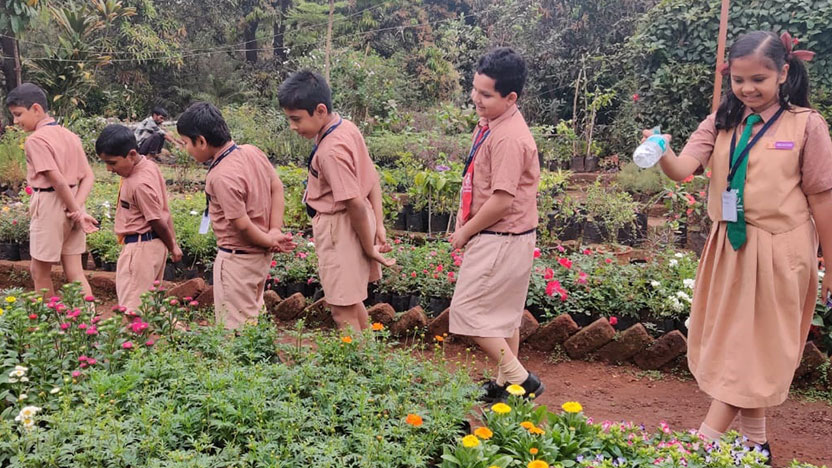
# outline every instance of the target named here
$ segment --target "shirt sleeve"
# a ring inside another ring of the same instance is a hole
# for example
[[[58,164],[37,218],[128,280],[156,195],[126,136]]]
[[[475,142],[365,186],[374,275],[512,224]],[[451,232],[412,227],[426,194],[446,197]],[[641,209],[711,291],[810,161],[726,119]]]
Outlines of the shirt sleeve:
[[[211,201],[219,204],[226,219],[231,220],[237,219],[247,214],[246,207],[246,191],[244,183],[240,177],[244,177],[243,173],[238,177],[233,178],[226,175],[219,175],[214,179],[211,188],[214,194]]]
[[[808,195],[820,193],[832,189],[832,144],[827,123],[819,113],[813,111],[807,121],[802,154],[801,171],[802,179],[801,183],[803,192]]]
[[[523,142],[515,138],[511,138],[507,137],[497,141],[491,148],[491,168],[492,180],[491,189],[492,193],[498,190],[504,191],[515,197],[524,168],[524,164],[527,158],[527,153],[531,150]]]
[[[53,150],[47,142],[40,138],[28,138],[24,144],[24,149],[28,159],[35,173],[40,173],[52,170],[58,170],[57,164]]]
[[[708,164],[715,145],[718,132],[716,128],[715,119],[716,114],[713,113],[700,123],[698,127],[689,138],[687,143],[679,154],[679,156],[690,156],[700,162],[701,167],[705,168]]]
[[[344,201],[355,198],[360,195],[359,183],[356,165],[353,157],[353,153],[348,146],[341,144],[334,147],[325,153],[320,155],[319,166],[321,170],[321,175],[326,181],[330,187],[334,202]]]
[[[162,219],[162,197],[158,192],[158,188],[149,183],[143,182],[136,187],[133,192],[135,202],[139,210],[147,222]]]

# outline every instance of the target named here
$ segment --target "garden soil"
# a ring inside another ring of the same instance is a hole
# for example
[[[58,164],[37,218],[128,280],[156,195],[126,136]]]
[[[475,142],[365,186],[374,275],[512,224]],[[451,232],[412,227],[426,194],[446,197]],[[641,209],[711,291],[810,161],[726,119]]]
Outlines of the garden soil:
[[[584,361],[571,361],[564,357],[542,353],[522,347],[521,360],[527,368],[539,375],[546,386],[546,391],[536,401],[556,411],[565,401],[578,401],[583,406],[585,414],[596,421],[629,421],[655,429],[662,422],[666,422],[674,430],[686,430],[698,427],[709,405],[709,397],[701,392],[692,378],[679,373],[659,372],[646,372],[629,365],[616,366]],[[815,401],[800,394],[793,394],[784,404],[769,411],[768,430],[776,467],[787,467],[792,459],[832,468],[832,404],[825,401]],[[441,346],[450,366],[458,369],[465,368],[476,379],[483,378],[485,368],[495,368],[476,354],[476,348],[467,348],[464,344],[448,339]],[[31,278],[28,274],[28,262],[14,262],[0,261],[0,290],[10,287],[32,288]],[[114,291],[107,288],[114,278],[114,272],[92,272],[94,294],[102,300],[106,312],[115,302]],[[52,275],[56,285],[63,281],[63,276],[58,266]],[[435,352],[426,344],[423,351],[414,351],[428,358]],[[293,326],[286,324],[287,333]]]

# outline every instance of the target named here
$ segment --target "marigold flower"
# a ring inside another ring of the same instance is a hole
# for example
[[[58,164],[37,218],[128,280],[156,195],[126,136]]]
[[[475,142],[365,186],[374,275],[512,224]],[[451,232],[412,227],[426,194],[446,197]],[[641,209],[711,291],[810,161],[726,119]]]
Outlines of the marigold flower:
[[[16,297],[14,296],[7,296],[5,299],[6,303],[11,304],[15,303],[16,301]]]
[[[532,434],[541,435],[545,434],[545,431],[538,427],[533,427],[529,429],[529,432]]]
[[[438,342],[443,342],[444,340],[443,336],[437,335],[433,338]]]
[[[480,442],[478,438],[474,435],[467,435],[462,439],[462,443],[465,448],[472,448],[476,447],[480,445]]]
[[[497,403],[491,407],[491,410],[499,414],[506,414],[510,412],[511,411],[511,407],[504,403]]]
[[[380,331],[384,329],[384,325],[383,324],[378,322],[374,322],[371,326],[372,330],[375,331]]]
[[[539,449],[533,447],[529,449],[530,454],[535,455],[539,452]]]
[[[549,468],[549,464],[542,460],[532,460],[527,466],[527,468]]]
[[[562,407],[563,410],[569,413],[578,413],[582,411],[583,409],[580,403],[574,401],[570,401],[563,404]]]
[[[522,386],[514,384],[510,385],[506,388],[506,389],[509,393],[516,396],[520,396],[525,395],[526,391]]]
[[[535,427],[533,423],[529,421],[524,421],[520,423],[520,426],[528,430],[530,430],[534,427]]]
[[[341,338],[341,340],[342,342],[348,344],[352,343],[352,338],[349,336],[345,336]]]
[[[414,414],[408,414],[406,417],[405,422],[410,425],[415,427],[419,427],[423,424],[423,420],[421,416]]]
[[[493,433],[489,428],[485,427],[479,427],[475,429],[474,434],[475,435],[481,439],[486,440],[490,439],[493,435]]]

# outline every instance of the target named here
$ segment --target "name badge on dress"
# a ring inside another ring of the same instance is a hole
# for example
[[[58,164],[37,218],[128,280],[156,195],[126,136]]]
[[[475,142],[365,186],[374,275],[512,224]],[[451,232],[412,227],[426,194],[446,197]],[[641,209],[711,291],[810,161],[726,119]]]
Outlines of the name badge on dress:
[[[768,144],[768,149],[781,150],[791,150],[795,148],[795,141],[776,141]]]
[[[729,222],[737,222],[738,193],[736,189],[729,189],[722,193],[722,220]]]
[[[205,213],[202,218],[199,229],[199,234],[203,234],[201,235],[207,234],[210,226],[210,219],[209,214]]]

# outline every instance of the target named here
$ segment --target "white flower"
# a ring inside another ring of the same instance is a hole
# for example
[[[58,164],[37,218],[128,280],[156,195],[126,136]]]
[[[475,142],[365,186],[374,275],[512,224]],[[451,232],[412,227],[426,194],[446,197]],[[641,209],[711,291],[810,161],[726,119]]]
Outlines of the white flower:
[[[684,306],[683,305],[675,296],[670,296],[669,299],[670,304],[672,309],[677,312],[681,312],[682,311]]]
[[[825,275],[825,272],[823,271],[818,271],[818,275],[819,279],[823,279]]]
[[[660,287],[661,283],[658,281],[654,280],[650,283],[652,287],[656,288]]]
[[[316,246],[315,245],[313,242],[309,242],[308,241],[307,246],[312,247]]]
[[[54,394],[53,395],[58,393],[62,390],[58,387],[56,387],[51,390],[50,389],[50,394]]]
[[[20,410],[19,414],[16,416],[15,421],[21,421],[27,419],[32,419],[38,411],[42,411],[40,407],[32,406],[26,406]]]
[[[23,422],[24,429],[28,430],[32,430],[34,427],[34,420],[32,419],[24,419]]]
[[[677,266],[678,262],[676,259],[672,259],[669,261],[669,265],[673,267]]]
[[[29,381],[28,377],[26,377],[24,376],[19,379],[20,382],[27,382]]]
[[[690,325],[690,317],[688,317],[685,321],[684,326],[689,329]]]
[[[691,302],[691,299],[689,295],[683,291],[677,291],[676,296],[677,297],[684,300],[689,303]]]
[[[694,289],[695,284],[695,280],[693,279],[684,279],[683,282],[684,286],[690,289]]]
[[[198,211],[192,210],[190,211],[190,215],[197,215],[200,213],[196,212]]]
[[[675,253],[675,257],[678,258],[683,258],[686,256],[682,253],[680,252],[676,252],[678,253]]]
[[[28,395],[24,393],[25,394],[21,394],[18,398],[18,401],[22,401],[28,398]]]

